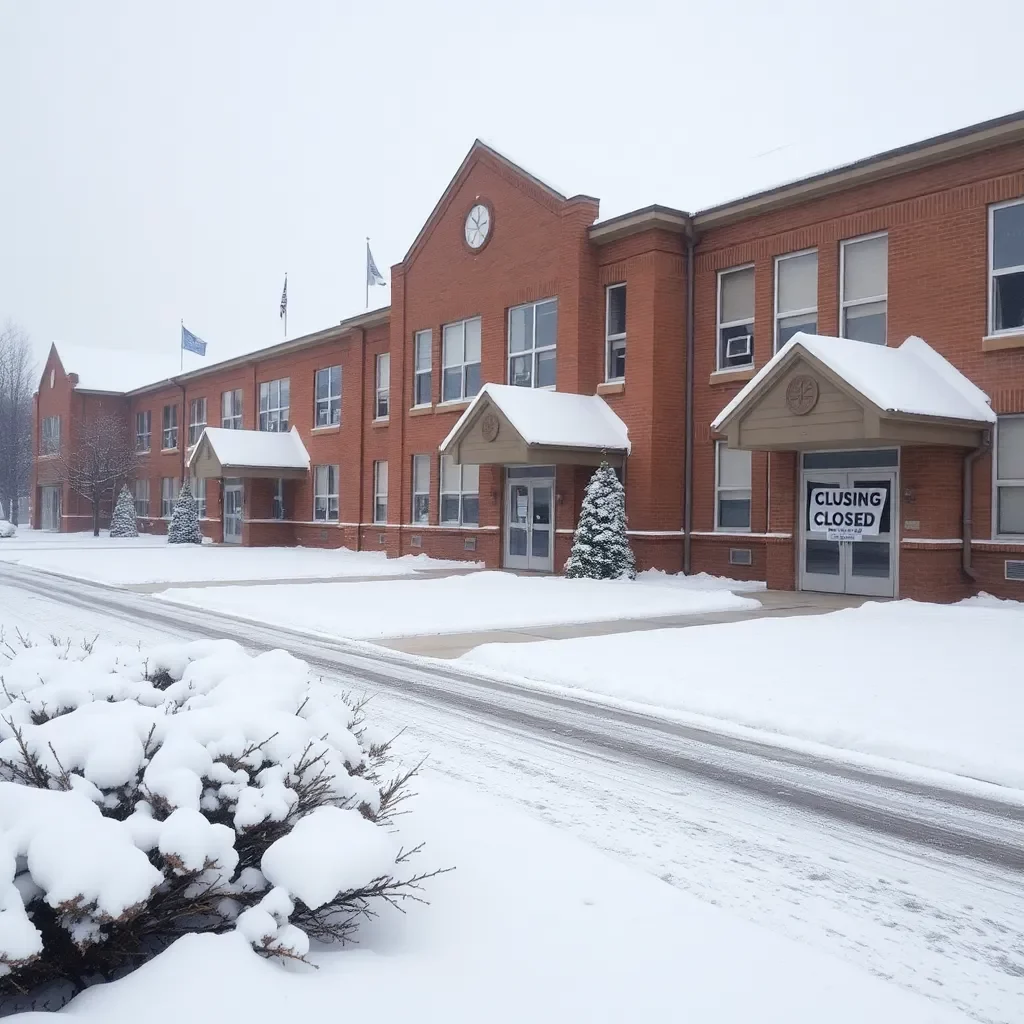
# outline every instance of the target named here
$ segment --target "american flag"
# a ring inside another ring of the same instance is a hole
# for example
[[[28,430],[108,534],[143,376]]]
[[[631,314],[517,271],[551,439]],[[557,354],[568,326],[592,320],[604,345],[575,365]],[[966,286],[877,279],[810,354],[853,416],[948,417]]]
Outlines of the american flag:
[[[287,314],[287,306],[288,302],[287,291],[287,273],[285,276],[283,289],[280,302],[279,317],[284,318]]]

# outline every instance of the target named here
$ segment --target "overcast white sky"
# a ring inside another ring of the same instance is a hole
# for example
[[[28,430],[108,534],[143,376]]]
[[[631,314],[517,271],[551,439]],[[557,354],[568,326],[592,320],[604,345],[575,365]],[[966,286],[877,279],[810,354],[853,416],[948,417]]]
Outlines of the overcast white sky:
[[[884,149],[1024,107],[1022,0],[809,2],[701,0],[653,2],[347,2],[320,0],[178,0],[174,3],[0,0],[0,321],[12,317],[43,350],[53,341],[177,354],[179,318],[208,342],[211,360],[280,340],[278,305],[284,272],[289,271],[289,335],[317,330],[364,309],[364,237],[387,278],[478,135],[561,190],[600,197],[602,218],[654,201],[691,210]],[[370,305],[387,303],[387,289],[376,288]]]

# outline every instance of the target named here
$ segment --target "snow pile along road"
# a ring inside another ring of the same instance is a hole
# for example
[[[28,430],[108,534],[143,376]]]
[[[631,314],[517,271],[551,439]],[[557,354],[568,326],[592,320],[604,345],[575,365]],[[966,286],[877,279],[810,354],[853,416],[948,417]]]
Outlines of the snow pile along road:
[[[7,976],[16,991],[134,967],[184,930],[222,930],[232,924],[261,952],[303,958],[312,938],[343,938],[375,897],[404,895],[413,877],[386,822],[394,793],[378,776],[387,750],[339,693],[311,677],[307,664],[278,649],[253,658],[230,640],[165,645],[154,648],[37,646],[11,652],[0,693],[0,994]],[[80,959],[71,959],[54,932],[69,937]]]

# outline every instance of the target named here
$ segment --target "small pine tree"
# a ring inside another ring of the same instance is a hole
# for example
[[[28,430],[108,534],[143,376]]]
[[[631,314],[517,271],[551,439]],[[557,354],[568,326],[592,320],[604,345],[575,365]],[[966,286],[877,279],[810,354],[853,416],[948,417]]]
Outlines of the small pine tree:
[[[174,505],[168,529],[168,543],[185,543],[202,544],[202,535],[199,523],[199,512],[197,503],[186,480],[182,485]]]
[[[110,534],[111,538],[130,538],[138,536],[135,503],[132,494],[125,484],[119,493],[111,519]]]
[[[625,576],[632,579],[636,577],[635,559],[627,538],[624,488],[609,465],[602,462],[587,486],[570,554],[565,566],[565,576],[572,578],[616,579]]]

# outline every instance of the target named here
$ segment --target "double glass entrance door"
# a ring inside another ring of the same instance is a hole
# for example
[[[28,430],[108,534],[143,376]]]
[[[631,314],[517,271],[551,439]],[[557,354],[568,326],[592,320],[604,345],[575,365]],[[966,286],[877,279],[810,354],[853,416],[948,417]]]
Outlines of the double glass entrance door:
[[[801,589],[854,595],[895,597],[897,524],[896,513],[898,470],[882,468],[844,471],[803,470],[801,548],[800,557]],[[811,492],[820,489],[884,489],[885,493],[877,536],[865,536],[857,540],[836,541],[827,539],[826,533],[812,529]]]
[[[223,525],[224,543],[231,543],[240,544],[242,540],[243,496],[243,481],[230,479],[223,480]]]
[[[553,519],[554,477],[553,470],[546,470],[550,475],[540,475],[545,469],[526,469],[519,467],[506,469],[505,532],[505,566],[509,568],[551,572],[553,568],[554,525]]]

